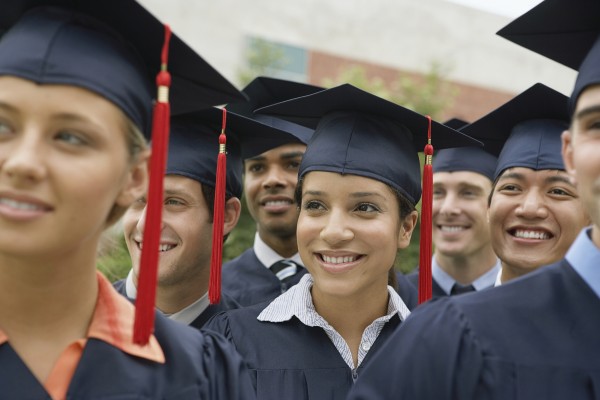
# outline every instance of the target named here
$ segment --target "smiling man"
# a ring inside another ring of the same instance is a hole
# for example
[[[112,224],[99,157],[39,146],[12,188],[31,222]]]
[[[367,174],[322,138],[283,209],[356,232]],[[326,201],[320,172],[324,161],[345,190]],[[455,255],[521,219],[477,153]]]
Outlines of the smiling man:
[[[260,143],[261,149],[257,148],[257,142],[250,143],[241,150],[244,161],[244,190],[246,202],[249,212],[256,223],[257,230],[253,246],[223,266],[223,290],[241,305],[246,306],[273,299],[297,283],[306,272],[297,250],[296,227],[299,210],[293,198],[297,183],[298,169],[313,130],[287,121],[253,113],[258,108],[282,101],[318,92],[323,89],[315,86],[272,78],[258,77],[242,90],[250,98],[247,103],[228,104],[227,109],[256,120],[277,129],[279,134],[272,137],[266,146]],[[245,132],[251,136],[255,133]]]
[[[435,153],[433,164],[433,192],[432,215],[433,219],[432,238],[435,249],[432,261],[432,297],[454,295],[483,289],[493,286],[500,267],[500,262],[493,251],[487,218],[487,201],[492,185],[493,176],[497,161],[496,157],[480,148],[471,147],[443,149]],[[411,283],[418,288],[418,271],[407,276]],[[448,125],[454,128],[459,128],[467,124],[459,126],[448,121]]]
[[[503,263],[496,280],[496,286],[561,259],[575,239],[579,231],[590,222],[579,199],[578,190],[570,181],[561,156],[561,134],[568,126],[567,97],[542,84],[536,84],[500,107],[462,130],[476,137],[486,135],[496,139],[496,145],[502,145],[494,175],[494,182],[489,200],[489,222],[493,249]]]
[[[164,181],[164,197],[160,243],[156,307],[170,318],[199,329],[212,316],[218,312],[239,307],[237,303],[224,293],[219,303],[210,305],[207,294],[208,290],[212,249],[213,210],[214,204],[217,157],[219,149],[219,134],[221,130],[222,110],[212,108],[198,112],[172,118],[166,174]],[[236,226],[241,211],[242,177],[241,147],[245,138],[261,140],[260,136],[240,136],[235,133],[245,131],[262,124],[228,112],[227,117],[227,153],[226,198],[224,209],[224,236]],[[141,198],[128,209],[123,218],[124,235],[131,258],[133,267],[126,279],[115,283],[116,290],[130,298],[136,298],[140,258],[146,215],[146,198]]]

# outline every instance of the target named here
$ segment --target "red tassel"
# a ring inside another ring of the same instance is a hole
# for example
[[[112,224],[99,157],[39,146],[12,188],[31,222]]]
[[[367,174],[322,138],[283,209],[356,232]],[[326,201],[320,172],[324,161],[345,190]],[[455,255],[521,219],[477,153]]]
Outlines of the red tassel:
[[[424,149],[425,157],[425,161],[423,174],[421,212],[420,245],[419,278],[418,303],[420,304],[428,300],[432,297],[432,275],[431,271],[432,251],[432,193],[433,189],[432,166],[433,147],[431,144],[431,117],[427,116],[429,122],[428,129],[428,142]]]
[[[225,133],[226,121],[226,109],[223,107],[223,113],[222,130],[219,139],[219,152],[217,162],[213,218],[212,252],[209,285],[209,298],[210,304],[215,304],[219,303],[221,294],[221,274],[224,224],[225,200],[226,178],[226,137]]]
[[[141,345],[147,344],[154,328],[155,304],[160,235],[162,218],[163,194],[163,181],[165,172],[169,138],[170,118],[170,108],[168,100],[168,92],[171,82],[171,77],[167,69],[168,49],[171,33],[169,25],[165,25],[165,35],[161,58],[161,71],[157,74],[158,98],[153,111],[152,142],[152,153],[150,161],[150,179],[147,200],[147,208],[145,228],[143,234],[143,246],[141,254],[133,336],[134,343]]]

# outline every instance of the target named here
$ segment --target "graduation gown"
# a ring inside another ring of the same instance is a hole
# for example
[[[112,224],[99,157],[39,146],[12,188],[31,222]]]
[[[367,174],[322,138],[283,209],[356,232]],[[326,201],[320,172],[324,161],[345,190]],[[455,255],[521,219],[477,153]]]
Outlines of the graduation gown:
[[[234,300],[222,292],[220,302],[217,304],[211,304],[193,321],[188,325],[200,330],[211,317],[223,311],[239,308],[241,306]],[[113,282],[113,287],[122,295],[127,298],[126,288],[125,279],[124,279]]]
[[[222,271],[222,287],[223,293],[227,294],[243,307],[261,303],[265,301],[270,301],[282,294],[285,290],[299,282],[303,275],[307,272],[305,268],[298,268],[298,271],[284,289],[281,281],[268,269],[260,262],[255,253],[253,248],[249,248],[236,258],[224,264]]]
[[[97,339],[89,338],[68,389],[67,399],[113,399],[117,400],[136,399],[204,399],[208,400],[225,399],[255,399],[248,374],[240,357],[231,345],[224,338],[209,332],[203,334],[196,330],[168,320],[157,313],[154,333],[164,352],[166,363],[161,364],[127,354],[105,342]],[[0,399],[51,399],[46,391],[11,347],[9,342],[0,345]]]
[[[448,295],[441,287],[433,277],[432,279],[432,298],[443,297]],[[417,266],[416,271],[412,272],[406,276],[406,278],[416,290],[418,297],[419,277],[419,271]]]
[[[322,328],[306,326],[295,317],[288,321],[278,323],[258,321],[257,316],[270,303],[263,303],[255,306],[231,311],[217,315],[206,325],[205,329],[211,329],[223,334],[232,341],[246,362],[249,369],[252,382],[257,392],[257,398],[263,400],[299,400],[303,399],[318,400],[344,400],[356,377],[360,375],[372,357],[401,322],[397,314],[386,324],[358,369],[354,372],[346,363]]]
[[[393,335],[355,384],[349,399],[537,399],[600,399],[600,299],[575,271],[567,261],[563,260],[502,286],[489,290],[457,296],[441,298],[419,307]]]
[[[396,291],[400,296],[404,303],[405,303],[409,310],[413,310],[418,304],[418,286],[413,286],[412,282],[402,272],[396,271],[396,275],[398,284]]]

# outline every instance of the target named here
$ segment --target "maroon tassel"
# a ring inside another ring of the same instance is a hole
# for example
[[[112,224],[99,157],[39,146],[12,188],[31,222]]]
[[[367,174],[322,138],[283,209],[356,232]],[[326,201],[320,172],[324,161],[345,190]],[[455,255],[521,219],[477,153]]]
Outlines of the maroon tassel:
[[[429,122],[428,129],[428,142],[424,149],[425,159],[423,174],[421,212],[420,243],[420,249],[418,303],[420,304],[429,300],[432,296],[432,273],[431,269],[432,253],[432,200],[433,190],[432,165],[433,147],[431,144],[431,128],[432,122],[430,116],[427,116]]]
[[[226,124],[226,109],[222,108],[223,112],[222,130],[219,139],[219,152],[217,162],[213,218],[212,250],[210,271],[209,288],[209,298],[210,304],[215,304],[219,303],[221,295],[221,276],[223,240],[225,202],[226,180],[226,136],[225,132]]]
[[[152,152],[150,162],[150,178],[147,202],[147,210],[145,228],[143,234],[143,246],[141,254],[133,336],[134,343],[141,345],[146,345],[154,329],[155,305],[161,224],[163,200],[163,181],[165,172],[169,138],[170,118],[170,108],[168,100],[168,92],[171,82],[171,76],[167,70],[168,52],[171,31],[169,26],[165,24],[165,35],[161,57],[161,71],[157,74],[158,98],[153,110],[152,140]]]

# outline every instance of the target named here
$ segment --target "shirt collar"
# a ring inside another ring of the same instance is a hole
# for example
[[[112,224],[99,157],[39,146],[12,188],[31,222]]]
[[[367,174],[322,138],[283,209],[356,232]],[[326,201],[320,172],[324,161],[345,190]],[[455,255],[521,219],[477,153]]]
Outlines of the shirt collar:
[[[133,267],[129,272],[126,279],[125,284],[125,289],[127,297],[131,298],[132,299],[136,299],[137,295],[137,288],[133,280]]]
[[[158,363],[165,364],[165,357],[163,351],[155,336],[151,335],[149,342],[143,346],[138,345],[133,342],[133,329],[135,313],[134,306],[126,299],[117,292],[106,278],[99,272],[97,272],[98,288],[98,297],[90,325],[88,329],[87,338],[93,338],[101,340],[131,355],[149,360]],[[6,334],[0,330],[0,345],[8,341]]]
[[[502,268],[501,266],[497,273],[496,279],[494,285],[494,287],[497,287],[502,285],[502,279],[501,281],[502,275]]]
[[[259,261],[267,268],[268,268],[275,263],[283,259],[287,259],[293,261],[300,266],[304,266],[298,252],[289,258],[284,257],[280,255],[271,248],[261,239],[257,231],[255,237],[253,248],[256,255]]]
[[[104,276],[97,272],[99,287],[97,303],[88,332],[88,338],[95,338],[106,342],[126,353],[135,356],[159,363],[165,363],[165,359],[164,354],[155,336],[151,335],[150,339],[147,345],[142,346],[138,345],[133,342],[133,329],[135,313],[134,306],[125,298],[118,293]]]
[[[477,292],[486,288],[494,286],[498,273],[501,269],[501,261],[497,258],[494,266],[489,270],[483,274],[474,281],[473,280],[472,284]]]
[[[188,325],[192,323],[199,316],[206,310],[209,305],[208,293],[205,293],[202,297],[193,303],[189,305],[183,309],[175,313],[168,315],[168,318],[181,323]]]
[[[202,297],[178,312],[171,314],[162,314],[170,319],[188,325],[192,323],[198,316],[204,312],[209,305],[208,294],[206,293]],[[133,270],[131,268],[125,282],[125,289],[127,297],[134,299],[137,297],[137,289],[133,279]]]
[[[454,278],[441,268],[436,259],[435,254],[432,258],[432,276],[445,293],[449,295],[456,281]],[[496,259],[496,263],[492,268],[472,282],[471,283],[477,292],[478,291],[493,286],[494,286],[498,272],[501,268],[501,263],[499,259]]]
[[[451,276],[445,271],[440,267],[436,259],[435,254],[432,258],[432,277],[447,295],[449,295],[453,286],[456,282],[452,276]]]
[[[579,234],[567,253],[565,258],[573,268],[593,291],[600,297],[600,250],[593,242],[590,237],[592,229],[588,227],[583,229]]]
[[[308,326],[319,326],[318,320],[320,317],[314,307],[310,290],[313,284],[313,277],[309,274],[305,274],[297,284],[271,302],[257,317],[258,321],[275,322],[282,322],[287,321],[295,316],[304,324]],[[392,318],[397,313],[401,320],[405,320],[411,312],[394,289],[388,286],[388,291],[389,297],[387,314],[383,317],[386,321]]]

